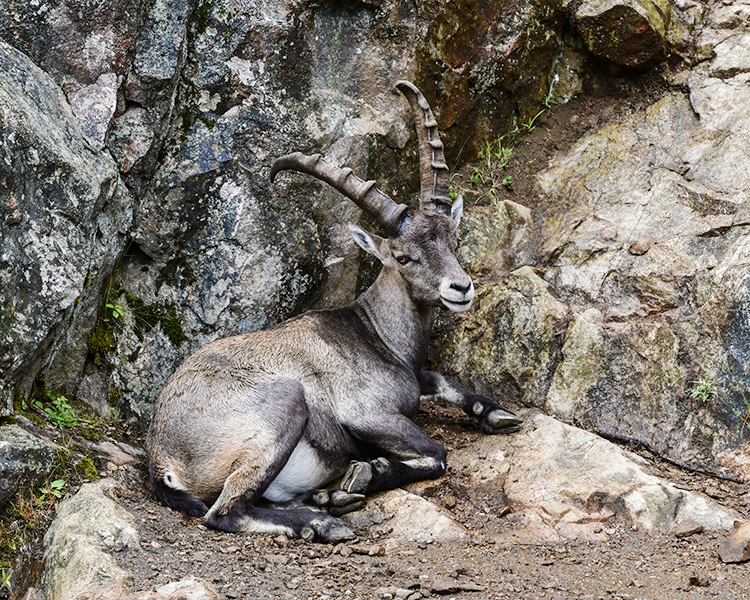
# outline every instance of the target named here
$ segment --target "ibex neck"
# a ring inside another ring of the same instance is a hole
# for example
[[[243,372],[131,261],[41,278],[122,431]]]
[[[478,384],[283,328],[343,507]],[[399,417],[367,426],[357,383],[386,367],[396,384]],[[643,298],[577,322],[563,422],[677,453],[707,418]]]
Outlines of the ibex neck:
[[[387,270],[383,270],[373,285],[353,303],[363,319],[369,323],[386,346],[402,361],[417,370],[421,370],[425,360],[430,336],[435,317],[436,308],[418,306],[410,299],[402,282],[392,277]]]

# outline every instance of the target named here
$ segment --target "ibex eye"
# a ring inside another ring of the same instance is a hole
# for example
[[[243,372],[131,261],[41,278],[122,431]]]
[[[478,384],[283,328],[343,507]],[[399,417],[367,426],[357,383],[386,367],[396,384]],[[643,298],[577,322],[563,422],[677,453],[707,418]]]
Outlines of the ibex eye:
[[[411,261],[411,260],[408,256],[402,255],[396,257],[397,262],[402,265],[405,265]]]

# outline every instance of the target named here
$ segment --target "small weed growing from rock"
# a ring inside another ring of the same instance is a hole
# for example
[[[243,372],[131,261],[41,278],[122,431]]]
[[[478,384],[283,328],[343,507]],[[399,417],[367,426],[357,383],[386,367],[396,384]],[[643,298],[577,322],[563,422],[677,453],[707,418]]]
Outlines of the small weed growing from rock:
[[[46,485],[42,486],[39,490],[41,494],[38,500],[40,504],[50,503],[50,502],[54,503],[55,500],[62,498],[62,497],[66,483],[63,479],[57,479]]]
[[[3,567],[0,571],[0,589],[4,588],[10,591],[11,589],[11,583],[12,571],[8,570],[7,572]]]
[[[697,399],[703,403],[706,403],[712,399],[718,397],[717,382],[704,377],[699,380],[693,381],[691,382],[694,386],[691,392],[691,397]]]
[[[83,423],[89,423],[88,420],[78,417],[69,403],[66,397],[56,392],[50,391],[46,393],[52,402],[54,408],[47,407],[40,401],[34,401],[35,406],[47,414],[49,420],[58,425],[61,429],[75,427]]]
[[[113,319],[117,320],[124,316],[125,312],[125,308],[120,304],[114,304],[108,303],[104,306],[111,310],[111,314]],[[105,317],[103,320],[106,322],[109,322],[109,319]]]

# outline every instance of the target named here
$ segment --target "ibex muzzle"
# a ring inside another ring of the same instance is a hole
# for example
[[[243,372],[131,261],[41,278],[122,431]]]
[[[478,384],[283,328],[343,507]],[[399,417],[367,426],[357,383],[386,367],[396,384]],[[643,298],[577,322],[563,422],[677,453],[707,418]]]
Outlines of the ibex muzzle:
[[[319,155],[291,154],[276,160],[271,171],[272,180],[282,170],[297,170],[329,183],[372,216],[387,235],[381,237],[349,224],[354,240],[384,265],[374,285],[348,306],[332,310],[312,311],[264,331],[217,340],[195,353],[174,373],[157,400],[147,442],[152,487],[159,501],[189,516],[204,516],[207,526],[228,531],[279,533],[324,541],[348,539],[355,535],[337,516],[362,507],[367,493],[445,474],[446,450],[411,422],[422,399],[437,398],[459,405],[486,433],[513,432],[522,421],[489,398],[469,392],[436,373],[422,370],[437,307],[458,311],[469,309],[474,295],[474,286],[455,256],[458,228],[463,209],[461,198],[452,203],[448,190],[448,172],[436,122],[424,97],[410,82],[396,83],[411,105],[419,141],[421,188],[419,209],[412,211],[383,194],[372,181],[364,182],[346,168],[333,167]],[[343,476],[338,489],[320,488]]]

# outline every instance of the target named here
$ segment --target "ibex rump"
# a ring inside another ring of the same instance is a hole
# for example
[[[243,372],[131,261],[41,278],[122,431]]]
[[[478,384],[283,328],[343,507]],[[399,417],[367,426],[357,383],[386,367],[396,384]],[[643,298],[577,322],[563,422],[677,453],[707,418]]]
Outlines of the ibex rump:
[[[463,211],[461,198],[453,204],[448,193],[448,173],[435,120],[425,98],[411,83],[401,81],[396,85],[410,102],[419,139],[421,184],[420,210],[410,211],[381,193],[374,185],[326,162],[319,155],[307,156],[296,153],[278,159],[272,169],[272,180],[280,170],[293,169],[326,181],[371,214],[390,237],[381,238],[350,224],[355,241],[384,265],[374,285],[344,308],[308,312],[268,330],[217,340],[192,355],[172,376],[157,400],[147,442],[152,487],[158,500],[190,516],[204,516],[207,526],[228,531],[279,533],[330,542],[354,536],[337,516],[364,506],[365,493],[444,475],[446,450],[412,423],[421,399],[433,397],[452,402],[469,414],[486,433],[511,432],[521,421],[487,397],[471,393],[434,372],[422,371],[430,333],[438,306],[455,311],[467,310],[474,296],[473,284],[456,259],[457,229]],[[318,489],[343,475],[339,490]]]

